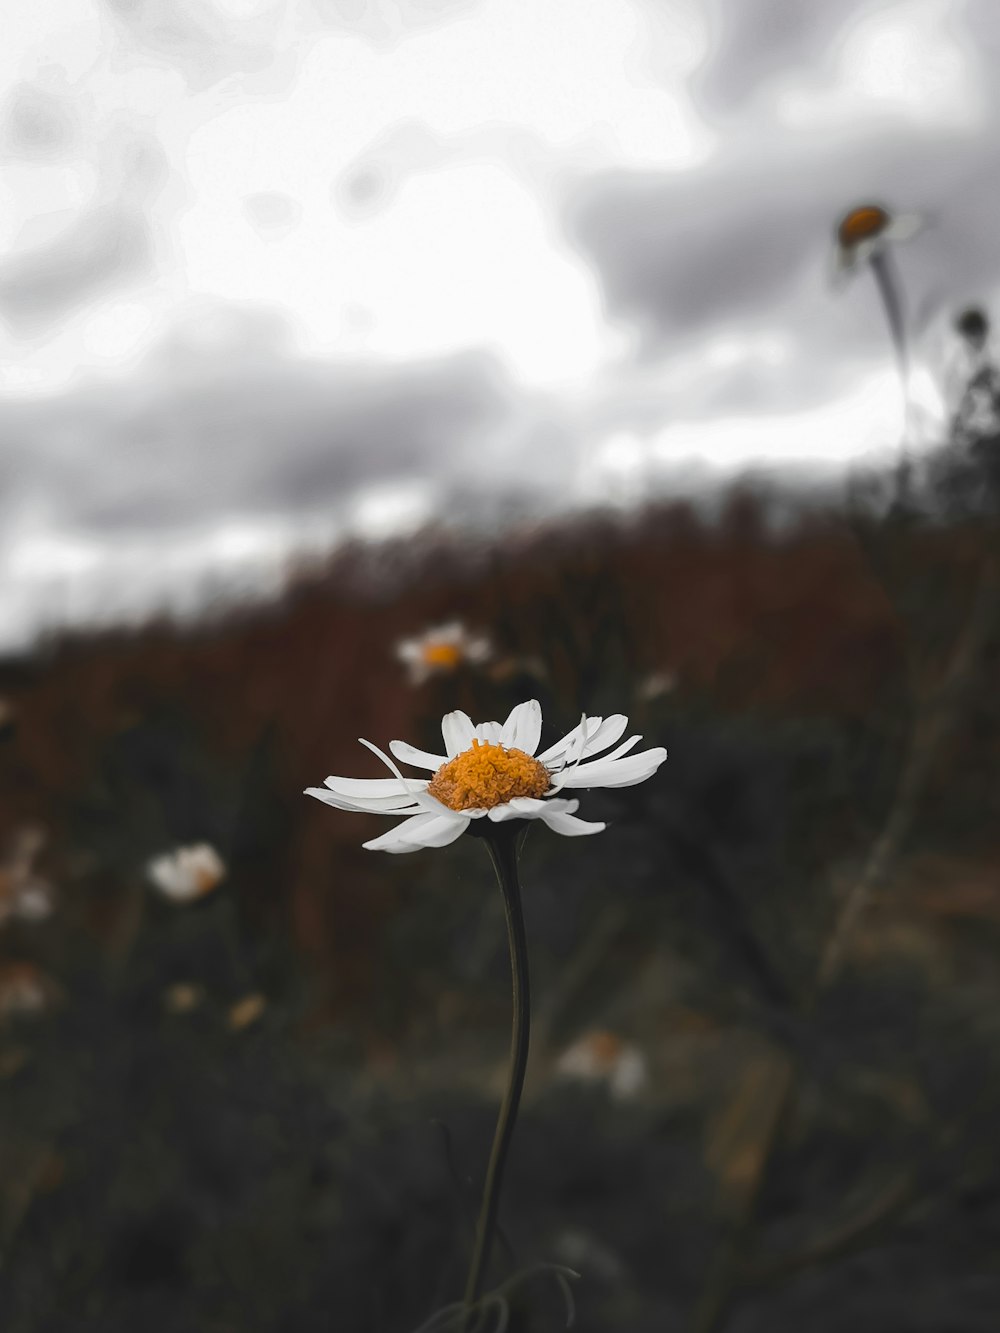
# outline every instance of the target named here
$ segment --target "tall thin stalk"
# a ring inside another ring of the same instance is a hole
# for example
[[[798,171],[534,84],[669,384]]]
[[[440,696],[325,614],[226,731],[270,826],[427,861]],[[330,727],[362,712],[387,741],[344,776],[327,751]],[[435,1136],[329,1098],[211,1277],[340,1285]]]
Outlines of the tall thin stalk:
[[[510,1062],[507,1085],[499,1113],[485,1181],[483,1197],[475,1234],[475,1242],[464,1295],[466,1325],[479,1299],[487,1270],[496,1229],[504,1169],[514,1129],[526,1071],[530,1033],[530,999],[527,946],[517,868],[518,854],[524,831],[520,822],[495,824],[483,819],[489,826],[482,834],[496,872],[504,903],[511,965],[513,1002]]]

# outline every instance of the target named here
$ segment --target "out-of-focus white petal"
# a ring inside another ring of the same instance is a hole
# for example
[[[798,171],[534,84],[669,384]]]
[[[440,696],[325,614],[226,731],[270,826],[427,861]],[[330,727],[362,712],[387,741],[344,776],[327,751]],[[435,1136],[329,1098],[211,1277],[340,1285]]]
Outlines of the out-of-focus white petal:
[[[501,743],[510,748],[517,748],[534,757],[540,739],[542,720],[540,705],[536,699],[515,706],[504,723],[501,732]]]
[[[13,911],[15,916],[30,922],[41,922],[53,914],[55,902],[53,889],[46,881],[36,878],[32,878],[24,883],[16,892]]]
[[[492,642],[487,637],[480,637],[469,640],[465,647],[465,656],[467,660],[477,665],[486,662],[493,656]]]
[[[883,248],[885,244],[885,237],[883,233],[876,236],[869,237],[849,246],[840,246],[838,252],[838,264],[841,269],[852,270],[861,267]]]
[[[434,772],[448,761],[445,756],[438,756],[398,740],[392,740],[389,745],[390,752],[398,759],[413,766],[424,768]]]
[[[888,225],[881,234],[888,239],[897,242],[909,240],[920,232],[926,226],[926,220],[924,216],[919,214],[902,214],[894,216]]]
[[[557,810],[547,810],[540,815],[545,824],[557,833],[567,836],[583,836],[602,832],[607,825],[603,822],[585,822],[574,815]],[[547,802],[547,806],[552,806],[554,802]]]
[[[642,1052],[635,1046],[627,1045],[623,1049],[610,1075],[609,1086],[612,1097],[617,1100],[630,1100],[641,1092],[648,1082],[648,1073],[647,1062]]]
[[[156,857],[147,864],[147,875],[154,886],[167,898],[178,903],[190,902],[205,895],[217,886],[226,875],[226,865],[216,851],[208,842],[177,848],[174,852]]]
[[[466,713],[457,710],[446,714],[442,721],[442,735],[445,746],[447,757],[451,759],[470,747],[475,734],[475,728],[470,717]]]
[[[475,736],[482,742],[487,742],[493,744],[500,744],[502,736],[502,729],[500,724],[495,721],[480,723],[475,729]]]

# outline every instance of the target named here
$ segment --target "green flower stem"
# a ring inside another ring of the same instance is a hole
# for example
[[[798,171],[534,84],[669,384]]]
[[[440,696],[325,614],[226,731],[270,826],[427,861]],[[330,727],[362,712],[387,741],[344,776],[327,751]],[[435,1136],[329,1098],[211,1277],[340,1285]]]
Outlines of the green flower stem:
[[[524,831],[520,821],[490,825],[482,834],[496,872],[504,903],[511,963],[513,1001],[511,1051],[507,1086],[500,1109],[487,1171],[482,1203],[476,1229],[475,1243],[464,1295],[466,1320],[471,1315],[479,1299],[495,1235],[504,1168],[515,1124],[526,1071],[530,1033],[530,1001],[527,945],[517,867],[518,854]]]

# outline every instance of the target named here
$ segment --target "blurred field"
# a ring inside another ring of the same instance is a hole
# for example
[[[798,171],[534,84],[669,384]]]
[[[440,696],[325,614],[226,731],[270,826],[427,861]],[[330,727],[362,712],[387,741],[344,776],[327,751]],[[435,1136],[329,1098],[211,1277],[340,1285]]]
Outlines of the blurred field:
[[[0,743],[0,843],[9,858],[26,827],[45,833],[31,872],[53,887],[56,907],[47,920],[7,919],[0,931],[0,1326],[7,1332],[410,1330],[460,1290],[508,1045],[509,987],[501,908],[484,852],[471,838],[439,851],[387,858],[360,848],[386,822],[327,810],[300,793],[329,774],[378,776],[378,763],[355,738],[431,745],[443,711],[502,718],[521,699],[540,698],[549,741],[589,713],[622,712],[670,757],[654,780],[637,789],[584,795],[581,814],[610,821],[603,836],[580,842],[533,830],[522,861],[535,996],[533,1063],[505,1191],[496,1276],[545,1259],[576,1266],[579,1330],[993,1331],[1000,1305],[1000,916],[998,628],[993,518],[834,510],[770,535],[754,496],[742,494],[712,526],[681,506],[646,510],[637,521],[591,519],[473,547],[443,533],[372,552],[359,548],[300,578],[284,603],[182,633],[164,623],[137,634],[51,642],[39,656],[0,667],[8,718]],[[493,661],[412,686],[394,654],[399,639],[453,616],[494,639]],[[164,901],[146,880],[151,856],[203,840],[218,848],[229,870],[221,886],[187,906]],[[558,1075],[559,1054],[585,1033],[609,1069],[624,1044],[641,1052],[647,1079],[627,1096]],[[559,1328],[555,1291],[542,1280],[527,1286],[510,1329]],[[867,875],[866,902],[851,933],[836,935],[844,905]]]

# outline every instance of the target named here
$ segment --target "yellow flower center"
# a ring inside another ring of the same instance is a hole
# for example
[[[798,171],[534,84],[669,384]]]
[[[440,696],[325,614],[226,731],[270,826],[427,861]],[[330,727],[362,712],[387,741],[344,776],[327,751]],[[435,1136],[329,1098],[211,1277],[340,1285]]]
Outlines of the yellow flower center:
[[[460,663],[462,655],[460,648],[453,643],[439,642],[432,642],[423,646],[422,653],[423,660],[426,665],[451,670],[455,669]]]
[[[842,220],[839,227],[839,242],[846,247],[880,234],[889,223],[890,219],[885,210],[876,205],[864,205],[850,211]]]
[[[540,797],[548,790],[550,783],[548,770],[536,759],[519,749],[473,739],[472,747],[444,764],[437,770],[428,787],[429,794],[453,810],[488,809],[503,804],[516,797]]]

